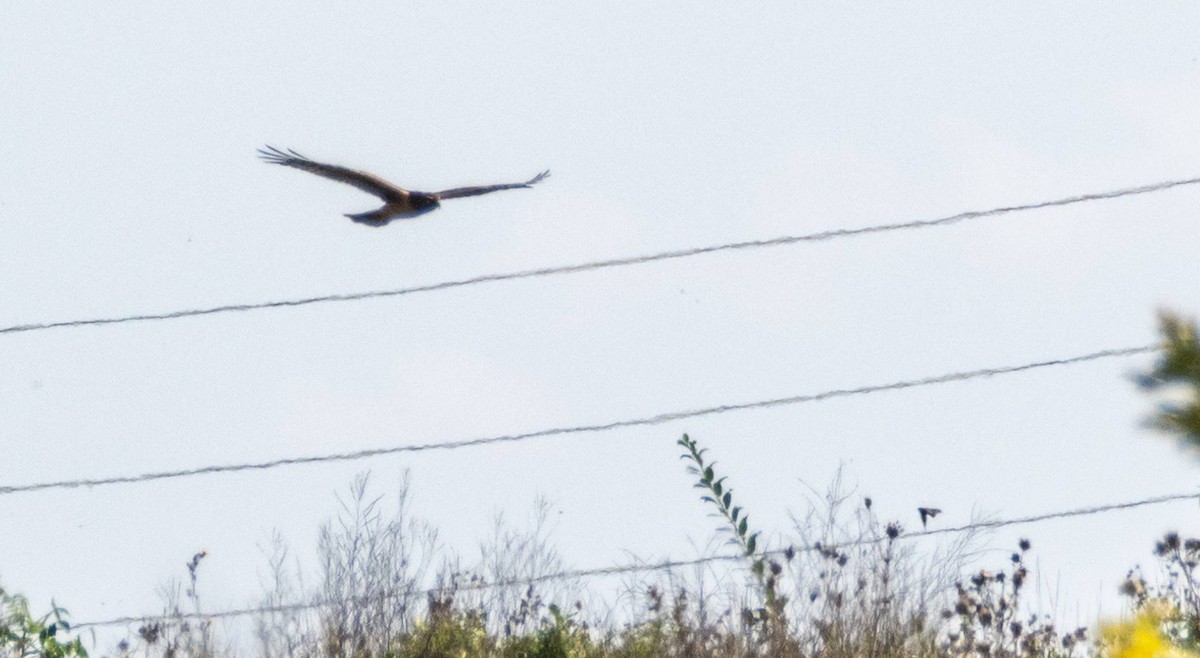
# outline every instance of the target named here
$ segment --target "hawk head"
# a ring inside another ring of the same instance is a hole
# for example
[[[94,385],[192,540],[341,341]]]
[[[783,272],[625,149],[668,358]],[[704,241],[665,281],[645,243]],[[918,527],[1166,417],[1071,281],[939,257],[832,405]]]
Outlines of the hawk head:
[[[440,203],[438,198],[435,194],[411,193],[410,202],[415,212],[425,212],[433,210],[439,207]]]

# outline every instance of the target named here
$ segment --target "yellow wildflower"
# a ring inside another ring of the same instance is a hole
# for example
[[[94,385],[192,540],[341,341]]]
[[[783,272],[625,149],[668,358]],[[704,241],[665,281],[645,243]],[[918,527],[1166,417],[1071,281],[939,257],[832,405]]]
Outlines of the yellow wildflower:
[[[1102,635],[1104,648],[1103,655],[1112,658],[1200,658],[1197,654],[1182,649],[1171,644],[1164,636],[1159,626],[1160,620],[1153,615],[1142,614],[1132,621],[1108,624],[1102,627]]]

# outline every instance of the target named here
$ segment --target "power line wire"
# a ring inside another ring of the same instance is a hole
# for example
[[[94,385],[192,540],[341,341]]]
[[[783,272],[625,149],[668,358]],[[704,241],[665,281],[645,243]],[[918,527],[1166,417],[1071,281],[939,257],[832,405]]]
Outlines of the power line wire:
[[[673,560],[651,563],[638,563],[590,569],[560,571],[532,578],[508,579],[490,583],[469,583],[456,585],[458,590],[471,591],[530,585],[557,580],[653,571],[660,571],[683,566],[691,566],[712,562],[744,559],[743,555],[720,555],[688,560]],[[116,625],[154,620],[211,619],[236,617],[261,613],[290,612],[313,609],[329,605],[365,602],[377,597],[353,597],[349,599],[325,599],[308,602],[234,609],[212,613],[188,613],[142,616],[124,616],[96,622],[84,622],[72,624],[72,628],[94,627]],[[411,593],[426,596],[442,592],[446,588],[432,588]]]
[[[545,437],[607,431],[621,428],[657,425],[673,421],[746,410],[768,408],[856,395],[861,395],[1014,373],[1053,366],[1066,365],[1107,358],[1128,356],[1155,351],[1160,346],[1153,344],[1134,347],[1108,349],[1076,356],[1022,364],[957,372],[910,380],[749,402],[722,405],[683,411],[667,412],[651,416],[586,425],[552,428],[517,434],[503,435],[445,442],[404,445],[314,456],[286,458],[254,463],[212,465],[195,468],[92,479],[74,479],[19,485],[0,486],[0,495],[46,490],[134,483],[220,473],[271,469],[279,467],[313,463],[356,460],[383,455],[439,450],[448,450],[502,443],[509,443]]]
[[[1048,520],[1091,515],[1183,500],[1194,499],[1200,500],[1200,495],[1194,492],[1164,495],[1126,502],[1095,506],[1004,520],[984,521],[962,526],[920,531],[904,535],[911,538],[943,534],[956,533],[974,529],[994,529],[1016,525],[1036,523]]]
[[[1057,519],[1092,515],[1191,499],[1200,499],[1200,494],[1194,492],[1163,495],[1138,500],[1080,508],[1002,520],[984,521],[953,527],[899,534],[898,539],[912,539],[929,536],[1036,523]],[[481,590],[517,586],[525,586],[558,580],[658,571],[722,561],[738,561],[746,558],[744,554],[708,556],[689,560],[668,560],[659,562],[627,564],[598,568],[561,571],[530,578],[504,580],[492,583],[470,583],[457,586],[461,590]],[[173,615],[127,616],[100,621],[72,624],[73,628],[99,627],[151,621],[170,621],[188,619],[222,619],[264,613],[292,612],[313,609],[328,605],[365,601],[364,596],[345,600],[330,600],[235,609],[212,613],[184,613]],[[886,541],[884,537],[825,545],[825,548],[848,548]],[[817,545],[790,548],[797,553],[819,550]],[[436,594],[444,590],[436,588],[413,593],[425,595]],[[790,549],[766,551],[764,555],[783,555]]]
[[[157,313],[14,325],[0,328],[0,335],[59,328],[102,325],[146,321],[157,321],[230,312],[301,306],[320,303],[354,301],[451,289],[487,283],[565,274],[682,258],[724,251],[773,247],[798,243],[820,241],[898,230],[927,228],[1024,211],[1159,192],[1176,187],[1200,183],[1200,178],[1190,178],[1025,204],[975,211],[968,211],[936,219],[891,223],[851,229],[835,229],[814,233],[728,243],[660,252],[651,254],[502,273],[497,273],[397,289],[326,295],[304,298],[217,306]]]

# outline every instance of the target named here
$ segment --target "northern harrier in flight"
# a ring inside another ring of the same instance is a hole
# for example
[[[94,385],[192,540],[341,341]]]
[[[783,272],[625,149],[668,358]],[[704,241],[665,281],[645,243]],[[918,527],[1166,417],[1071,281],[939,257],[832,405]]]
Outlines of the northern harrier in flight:
[[[382,207],[374,211],[345,215],[353,221],[373,226],[382,226],[396,218],[413,218],[438,208],[441,200],[486,194],[500,190],[529,188],[548,177],[550,172],[546,170],[526,182],[455,188],[434,192],[424,192],[404,189],[370,173],[335,165],[316,162],[291,150],[283,151],[270,146],[257,150],[261,158],[267,162],[292,167],[345,183],[381,198],[385,202]]]

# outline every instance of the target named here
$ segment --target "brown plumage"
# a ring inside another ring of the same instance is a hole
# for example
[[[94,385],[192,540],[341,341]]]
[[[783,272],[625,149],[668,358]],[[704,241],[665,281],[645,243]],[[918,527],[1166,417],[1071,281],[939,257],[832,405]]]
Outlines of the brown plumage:
[[[394,219],[416,217],[436,209],[442,200],[486,194],[500,190],[529,188],[548,177],[550,172],[544,171],[526,182],[454,188],[435,192],[424,192],[404,189],[370,173],[339,166],[317,162],[291,150],[284,151],[271,146],[257,150],[260,157],[267,162],[295,168],[348,184],[381,198],[385,204],[375,211],[345,215],[354,221],[373,226],[383,226]]]

